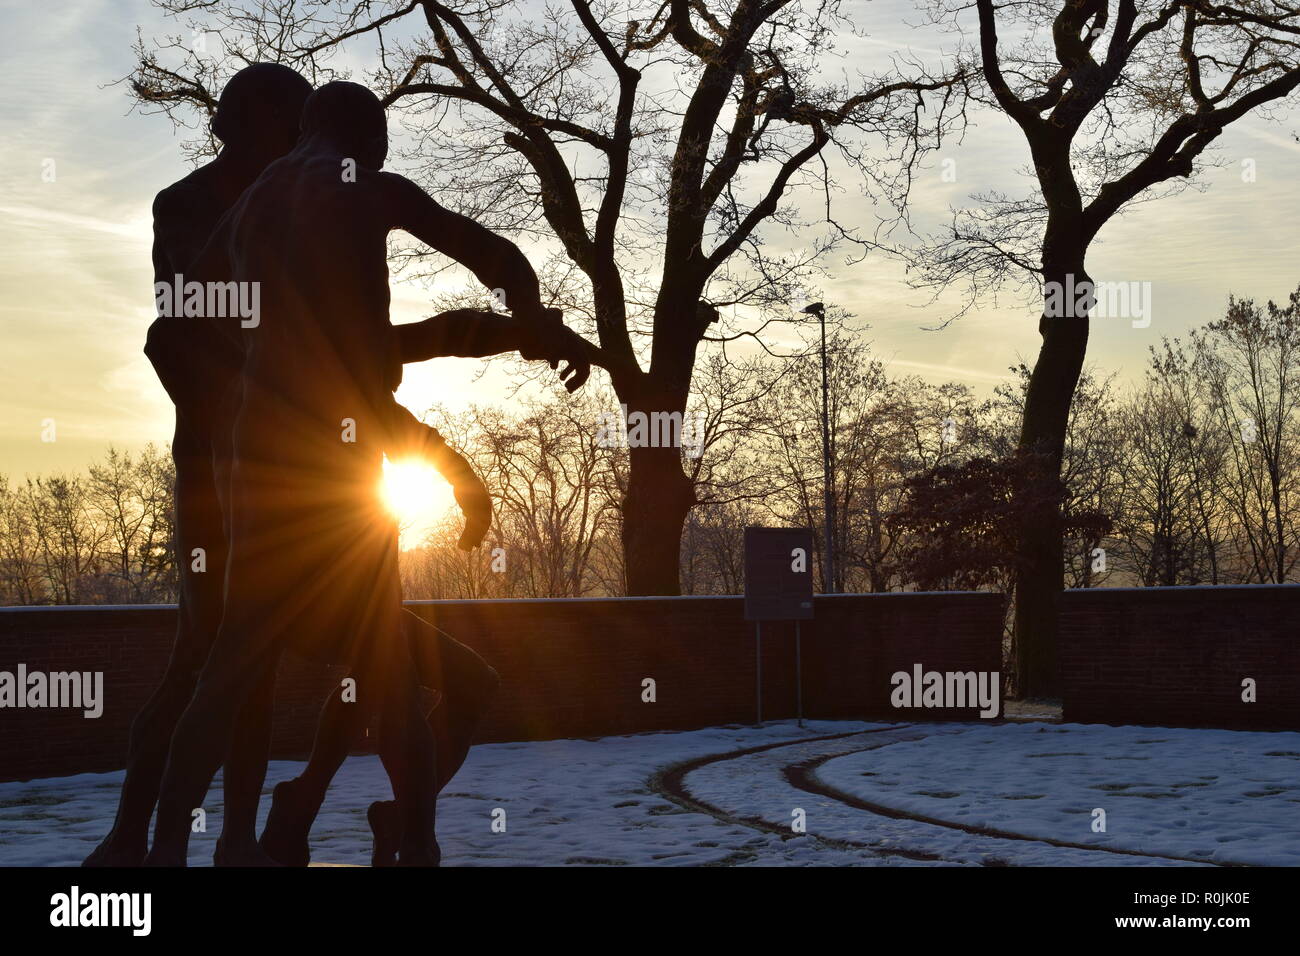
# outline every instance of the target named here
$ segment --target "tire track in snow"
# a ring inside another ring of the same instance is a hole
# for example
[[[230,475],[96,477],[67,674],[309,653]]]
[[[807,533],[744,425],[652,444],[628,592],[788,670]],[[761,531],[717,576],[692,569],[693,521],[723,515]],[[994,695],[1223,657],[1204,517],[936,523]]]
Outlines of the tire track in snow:
[[[784,741],[696,758],[666,768],[651,776],[649,787],[675,803],[728,822],[792,838],[790,825],[777,823],[761,814],[722,805],[718,798],[706,799],[692,789],[687,777],[732,761],[744,761],[785,748],[800,748],[788,760],[776,755],[759,772],[776,772],[780,780],[795,790],[822,798],[863,818],[862,831],[890,833],[887,839],[863,840],[809,831],[805,836],[828,845],[865,851],[877,857],[897,857],[916,862],[992,865],[1070,865],[1069,857],[1095,858],[1101,852],[1130,865],[1163,863],[1214,866],[1246,866],[1251,865],[1153,853],[1046,838],[944,820],[872,803],[821,782],[816,776],[816,769],[833,758],[924,738],[934,733],[961,733],[963,729],[934,725],[903,724],[869,730]],[[926,828],[976,838],[942,853],[901,845],[894,842],[923,837]],[[1017,844],[1057,848],[1068,859],[1017,864],[1002,858],[1009,849],[1013,856]],[[870,738],[887,733],[888,739]],[[1011,846],[998,845],[1007,840]]]
[[[1145,852],[1133,849],[1086,844],[1018,833],[984,826],[959,823],[925,815],[900,810],[866,800],[827,784],[816,777],[816,770],[828,761],[849,752],[814,757],[798,763],[787,765],[781,773],[792,786],[809,793],[830,798],[865,812],[893,819],[905,820],[962,831],[969,834],[1007,840],[1014,840],[1045,844],[1066,849],[1073,849],[1212,866],[1247,867],[1255,864],[1216,861],[1199,858]],[[873,747],[861,750],[877,749]]]
[[[647,782],[649,788],[668,800],[693,811],[707,814],[724,823],[744,826],[786,838],[793,836],[789,827],[776,824],[757,816],[732,813],[722,808],[698,799],[689,792],[685,785],[687,775],[705,766],[752,755],[783,747],[833,741],[867,734],[900,729],[897,726],[778,742],[745,749],[700,757],[669,766],[653,774]],[[920,862],[944,862],[943,858],[935,854],[904,849],[888,850],[871,843],[807,834],[818,843],[849,850],[861,850],[880,858],[899,857]],[[854,752],[850,749],[841,753]]]

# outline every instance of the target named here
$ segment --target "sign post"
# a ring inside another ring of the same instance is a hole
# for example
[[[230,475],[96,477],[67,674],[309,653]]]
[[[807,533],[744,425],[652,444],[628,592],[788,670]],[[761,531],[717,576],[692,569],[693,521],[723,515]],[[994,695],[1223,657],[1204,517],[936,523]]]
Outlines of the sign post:
[[[796,702],[797,722],[799,727],[803,728],[802,695],[801,659],[801,645],[800,620],[795,620],[795,646],[796,654],[795,658],[796,674]]]
[[[810,530],[801,528],[768,528],[752,526],[745,529],[745,619],[756,623],[756,724],[762,725],[762,688],[761,627],[762,621],[796,621],[796,696],[798,724],[802,727],[801,651],[799,621],[813,618],[813,599],[811,567],[812,537]]]

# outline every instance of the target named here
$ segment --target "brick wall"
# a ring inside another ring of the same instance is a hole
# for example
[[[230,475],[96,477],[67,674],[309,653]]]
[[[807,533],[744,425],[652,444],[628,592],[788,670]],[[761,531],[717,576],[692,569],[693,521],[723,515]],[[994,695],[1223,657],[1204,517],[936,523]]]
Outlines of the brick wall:
[[[502,674],[502,686],[478,736],[485,741],[591,736],[754,721],[756,683],[754,629],[745,621],[740,597],[656,598],[409,602],[407,606],[485,657]],[[122,765],[131,720],[155,686],[166,665],[175,625],[174,607],[0,609],[0,670],[14,671],[18,662],[40,671],[104,671],[105,708],[100,719],[85,719],[78,710],[0,708],[0,780],[113,769]],[[815,619],[802,624],[803,710],[811,718],[899,717],[889,706],[890,674],[920,663],[928,670],[999,670],[1003,596],[986,593],[839,595],[816,598]],[[344,672],[287,658],[278,679],[273,755],[301,758],[309,749],[320,705]],[[764,719],[795,716],[794,625],[768,623],[762,628]],[[970,716],[933,709],[902,711],[908,720]],[[642,679],[656,680],[657,702],[642,703]]]
[[[1260,585],[1239,587],[1104,589],[1066,591],[1061,602],[1061,661],[1064,697],[1064,718],[1068,721],[1259,729],[1300,729],[1300,585]],[[1249,677],[1257,682],[1257,703],[1242,702],[1242,679]]]

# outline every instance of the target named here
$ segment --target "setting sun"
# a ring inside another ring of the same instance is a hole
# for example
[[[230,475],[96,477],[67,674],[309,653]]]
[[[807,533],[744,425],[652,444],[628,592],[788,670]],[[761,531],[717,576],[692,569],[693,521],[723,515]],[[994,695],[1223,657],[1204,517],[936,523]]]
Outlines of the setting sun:
[[[455,503],[450,486],[434,467],[421,460],[405,460],[393,462],[385,458],[383,464],[383,477],[380,488],[381,497],[386,507],[402,526],[404,532],[422,532],[439,520]]]

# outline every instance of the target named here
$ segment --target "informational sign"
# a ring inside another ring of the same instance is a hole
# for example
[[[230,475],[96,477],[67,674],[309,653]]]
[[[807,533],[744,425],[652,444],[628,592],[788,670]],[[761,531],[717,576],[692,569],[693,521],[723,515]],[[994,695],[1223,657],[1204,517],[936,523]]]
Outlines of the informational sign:
[[[812,533],[807,528],[781,528],[747,527],[745,531],[745,619],[749,621],[794,621],[813,619]]]

